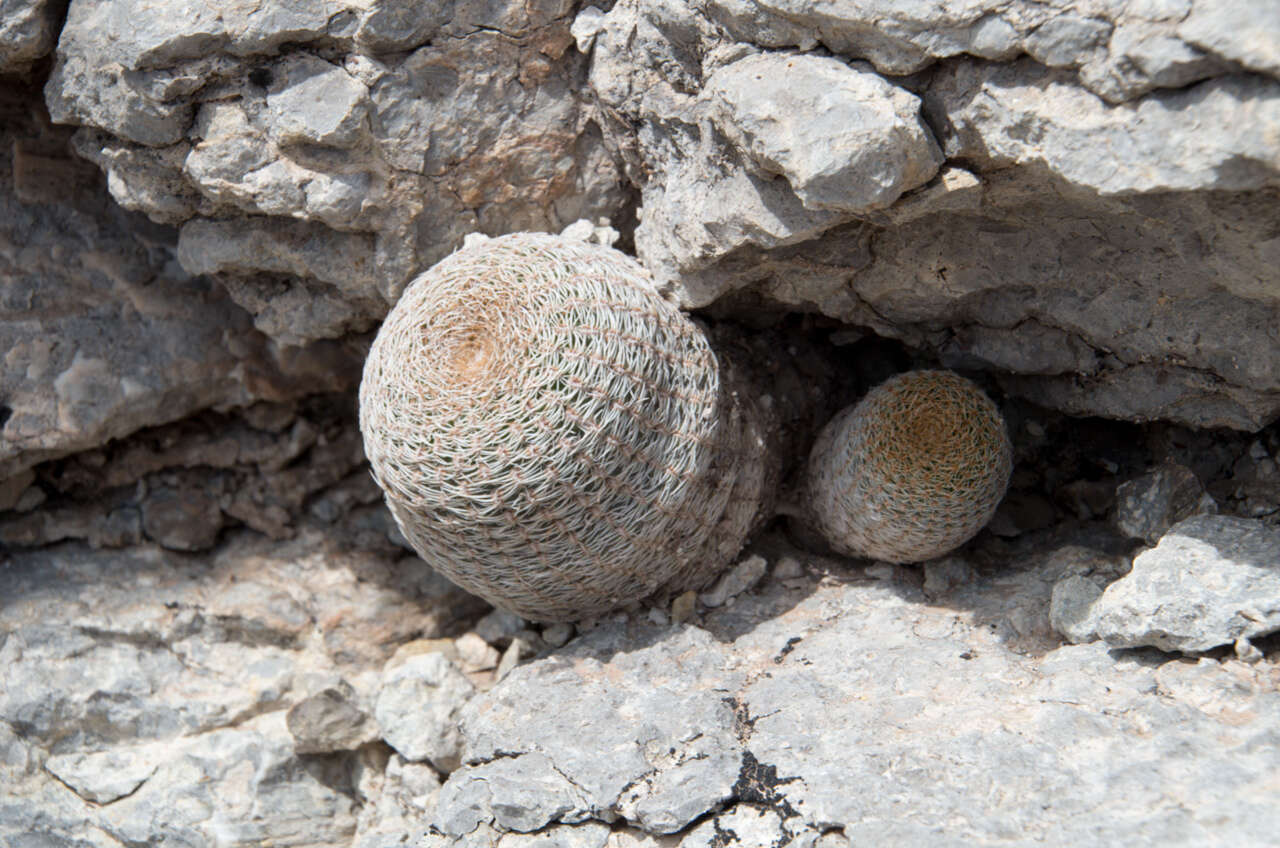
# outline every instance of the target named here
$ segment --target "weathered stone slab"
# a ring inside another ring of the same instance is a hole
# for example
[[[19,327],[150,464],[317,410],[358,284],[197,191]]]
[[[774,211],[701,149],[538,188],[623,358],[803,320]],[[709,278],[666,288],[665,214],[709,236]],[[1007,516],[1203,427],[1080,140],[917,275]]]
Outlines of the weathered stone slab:
[[[1225,516],[1195,516],[1173,526],[1155,547],[1136,556],[1130,574],[1112,584],[1090,610],[1098,635],[1115,647],[1151,646],[1167,651],[1199,652],[1280,631],[1280,532],[1256,520]]]

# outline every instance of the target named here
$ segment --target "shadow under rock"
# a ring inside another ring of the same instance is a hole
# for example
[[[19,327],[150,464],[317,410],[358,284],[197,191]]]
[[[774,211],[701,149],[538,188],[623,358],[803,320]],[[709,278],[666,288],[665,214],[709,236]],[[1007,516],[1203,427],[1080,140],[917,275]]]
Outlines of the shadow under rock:
[[[699,623],[718,640],[731,643],[804,602],[822,586],[843,585],[850,588],[879,586],[913,605],[951,610],[967,619],[970,628],[986,628],[993,639],[1015,654],[1039,657],[1066,644],[1048,623],[1052,587],[1068,568],[1080,568],[1082,559],[1102,569],[1122,569],[1131,545],[1103,523],[1070,521],[1051,529],[1028,534],[1012,543],[985,532],[977,539],[946,557],[920,564],[899,565],[814,552],[796,545],[782,533],[774,533],[753,545],[746,553],[764,556],[774,568],[792,558],[802,568],[797,576],[784,578],[767,577],[752,591],[736,597],[733,604],[707,611]]]

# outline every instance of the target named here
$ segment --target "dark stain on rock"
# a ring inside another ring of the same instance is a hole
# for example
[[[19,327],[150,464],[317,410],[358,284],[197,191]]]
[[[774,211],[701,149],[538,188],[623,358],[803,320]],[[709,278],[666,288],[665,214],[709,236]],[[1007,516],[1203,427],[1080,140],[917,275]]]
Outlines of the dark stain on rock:
[[[733,794],[739,801],[765,806],[776,811],[785,819],[801,815],[779,791],[779,786],[796,781],[798,777],[779,778],[776,766],[760,763],[750,751],[744,751],[739,774],[733,788]]]
[[[798,644],[802,641],[802,637],[797,636],[789,638],[783,647],[774,658],[775,664],[781,664],[786,656],[792,652]]]

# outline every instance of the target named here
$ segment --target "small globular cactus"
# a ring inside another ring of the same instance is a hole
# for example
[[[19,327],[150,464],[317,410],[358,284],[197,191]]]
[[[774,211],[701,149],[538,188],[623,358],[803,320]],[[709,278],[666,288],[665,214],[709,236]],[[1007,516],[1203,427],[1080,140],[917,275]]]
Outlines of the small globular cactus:
[[[1012,468],[1012,450],[1004,422],[997,408],[976,385],[951,371],[927,370],[901,374],[876,387],[858,403],[840,412],[822,431],[810,455],[807,473],[808,513],[830,545],[841,553],[899,563],[917,562],[941,556],[968,541],[989,522],[1006,491]]]
[[[404,536],[424,561],[469,591],[531,620],[552,621],[588,617],[665,590],[699,588],[733,559],[762,511],[771,467],[750,404],[741,398],[699,326],[659,296],[645,270],[617,250],[550,235],[522,233],[472,243],[414,279],[382,326],[368,356],[360,391],[360,425],[373,473]]]

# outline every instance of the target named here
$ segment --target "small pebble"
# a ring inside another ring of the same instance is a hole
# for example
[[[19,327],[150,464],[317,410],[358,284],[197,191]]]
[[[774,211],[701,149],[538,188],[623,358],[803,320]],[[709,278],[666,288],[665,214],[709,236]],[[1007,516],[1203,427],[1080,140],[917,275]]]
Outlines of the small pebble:
[[[482,639],[492,645],[501,646],[506,645],[513,636],[526,627],[525,619],[503,610],[495,609],[481,618],[476,624],[474,630]]]
[[[651,607],[647,614],[648,620],[654,624],[661,626],[667,624],[668,621],[666,613],[662,610],[656,607]]]
[[[539,632],[529,628],[525,628],[515,633],[512,638],[520,641],[525,645],[526,656],[540,652],[546,647]]]
[[[797,578],[803,575],[803,565],[796,557],[788,556],[784,556],[778,561],[773,570],[773,575],[774,579],[780,580]]]
[[[1262,660],[1264,655],[1261,650],[1252,644],[1247,638],[1241,637],[1234,642],[1234,651],[1237,659],[1250,664],[1256,663]]]
[[[710,590],[701,594],[698,599],[708,608],[722,607],[730,599],[752,588],[767,573],[768,565],[764,557],[753,555],[736,565],[721,577]]]
[[[464,671],[479,671],[495,668],[500,658],[499,652],[474,632],[468,632],[455,640],[460,663]]]
[[[557,623],[545,627],[542,631],[542,639],[549,646],[555,648],[561,647],[567,643],[574,634],[574,628],[572,624],[566,623]]]
[[[495,674],[495,682],[501,680],[518,665],[522,657],[533,653],[528,645],[520,638],[513,638],[510,644],[502,656]]]
[[[461,656],[455,641],[447,638],[438,638],[434,639],[421,639],[412,641],[400,646],[386,664],[388,668],[395,666],[414,656],[430,653],[442,653],[447,660],[455,663],[460,662]]]
[[[672,602],[670,619],[673,624],[684,623],[693,619],[696,609],[697,593],[691,590],[676,597]]]

